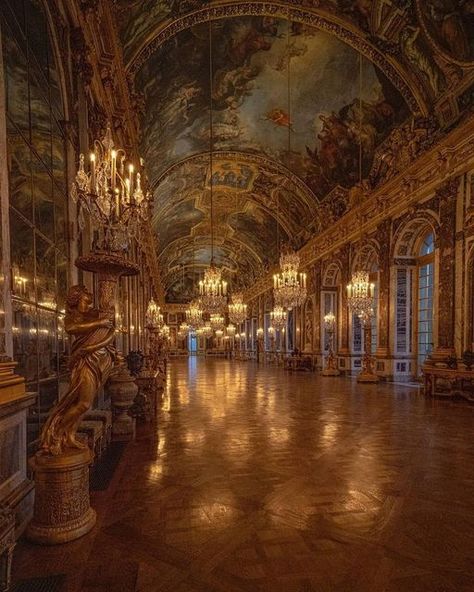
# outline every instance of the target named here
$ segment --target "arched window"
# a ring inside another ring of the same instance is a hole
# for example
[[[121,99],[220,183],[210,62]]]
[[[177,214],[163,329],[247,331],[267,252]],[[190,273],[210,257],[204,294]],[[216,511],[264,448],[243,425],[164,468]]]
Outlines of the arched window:
[[[417,354],[418,374],[420,373],[422,365],[433,349],[433,311],[434,275],[434,237],[432,231],[423,237],[419,250],[417,262],[418,273],[417,306]]]

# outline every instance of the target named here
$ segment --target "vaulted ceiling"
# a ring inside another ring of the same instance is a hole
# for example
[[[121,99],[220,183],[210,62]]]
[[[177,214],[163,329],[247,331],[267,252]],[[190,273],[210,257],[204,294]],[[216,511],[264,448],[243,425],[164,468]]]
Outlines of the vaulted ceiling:
[[[454,55],[460,70],[474,58],[474,2],[462,2],[462,20],[450,18],[444,2],[404,0],[294,0],[287,2],[248,2],[181,0],[119,0],[119,25],[125,62],[134,95],[141,97],[141,149],[155,197],[154,225],[159,239],[159,254],[168,300],[188,301],[197,277],[209,263],[211,247],[210,209],[209,112],[211,90],[209,79],[209,20],[212,24],[213,59],[212,112],[214,127],[214,155],[213,176],[215,220],[215,256],[233,286],[248,285],[275,263],[278,256],[277,240],[293,240],[297,248],[328,224],[327,211],[342,215],[348,207],[347,192],[359,179],[359,141],[363,148],[362,172],[367,178],[379,148],[394,128],[411,116],[428,117],[447,89]],[[291,104],[287,98],[287,64],[291,70]],[[361,87],[362,110],[358,107]]]

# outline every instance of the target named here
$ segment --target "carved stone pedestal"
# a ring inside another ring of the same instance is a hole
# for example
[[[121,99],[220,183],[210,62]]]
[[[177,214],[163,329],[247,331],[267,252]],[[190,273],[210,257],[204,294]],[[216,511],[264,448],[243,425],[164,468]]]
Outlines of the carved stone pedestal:
[[[89,496],[89,468],[92,458],[89,448],[83,450],[75,449],[69,449],[63,454],[56,456],[39,451],[29,462],[35,474],[35,500],[33,521],[28,525],[27,536],[32,542],[51,545],[65,543],[76,539],[86,534],[94,527],[96,520],[96,512],[90,507]]]

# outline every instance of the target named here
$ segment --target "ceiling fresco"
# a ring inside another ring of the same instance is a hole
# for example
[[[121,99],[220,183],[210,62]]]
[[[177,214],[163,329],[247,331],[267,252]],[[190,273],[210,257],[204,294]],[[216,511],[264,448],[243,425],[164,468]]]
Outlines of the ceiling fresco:
[[[359,144],[362,148],[362,174],[371,184],[387,179],[385,152],[395,150],[393,136],[400,127],[409,137],[422,121],[422,134],[435,138],[436,121],[429,118],[441,98],[473,59],[473,0],[410,0],[290,0],[286,3],[219,0],[117,0],[119,25],[132,93],[141,109],[141,150],[155,195],[154,227],[159,237],[159,254],[169,301],[182,301],[189,297],[193,282],[210,260],[210,172],[208,164],[210,104],[214,123],[215,251],[229,281],[248,285],[278,261],[278,235],[300,247],[321,228],[321,220],[329,223],[344,214],[354,201],[347,197],[359,179]],[[209,17],[212,21],[213,59],[212,98],[209,80]],[[291,71],[291,100],[288,104],[288,63]],[[291,9],[291,24],[284,14]],[[460,63],[457,71],[449,61]]]
[[[275,19],[240,17],[216,22],[213,27],[214,62],[212,103],[214,126],[214,150],[219,151],[239,150],[264,155],[286,166],[307,184],[317,197],[321,198],[337,185],[352,186],[358,179],[359,103],[359,54],[336,38],[318,29],[292,25],[289,47],[287,41],[287,22]],[[170,166],[185,157],[207,150],[209,146],[209,114],[210,94],[209,79],[208,24],[181,32],[151,57],[138,74],[136,83],[144,92],[146,104],[142,125],[143,140],[142,149],[150,177],[154,179]],[[408,111],[401,97],[380,71],[363,58],[362,79],[362,102],[364,171],[368,174],[376,146],[385,138],[393,127],[407,116]],[[291,58],[291,106],[287,99],[287,63]]]

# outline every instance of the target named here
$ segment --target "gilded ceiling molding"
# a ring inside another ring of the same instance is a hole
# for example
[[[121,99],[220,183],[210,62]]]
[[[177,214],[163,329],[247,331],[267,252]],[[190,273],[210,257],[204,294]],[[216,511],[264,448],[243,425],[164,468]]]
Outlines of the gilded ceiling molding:
[[[183,30],[208,21],[241,16],[266,16],[287,19],[317,28],[332,34],[361,53],[381,70],[400,92],[412,112],[427,115],[429,111],[429,94],[422,85],[419,78],[414,78],[393,56],[387,57],[369,41],[364,34],[351,24],[334,15],[317,8],[302,7],[298,0],[283,3],[271,2],[228,2],[224,1],[219,5],[205,8],[189,13],[170,22],[162,22],[135,55],[126,67],[132,81],[143,64],[168,40]],[[294,9],[287,6],[290,2],[295,5]]]
[[[309,241],[299,252],[303,267],[308,267],[318,260],[348,245],[363,233],[368,234],[373,231],[386,219],[399,217],[412,207],[412,216],[416,210],[420,211],[419,204],[426,210],[426,201],[434,196],[438,188],[449,180],[458,177],[474,168],[474,116],[471,116],[466,122],[444,137],[442,141],[411,164],[399,175],[377,188],[367,196],[365,200],[320,234]],[[271,275],[267,274],[246,291],[245,296],[247,300],[254,298],[272,287]]]

